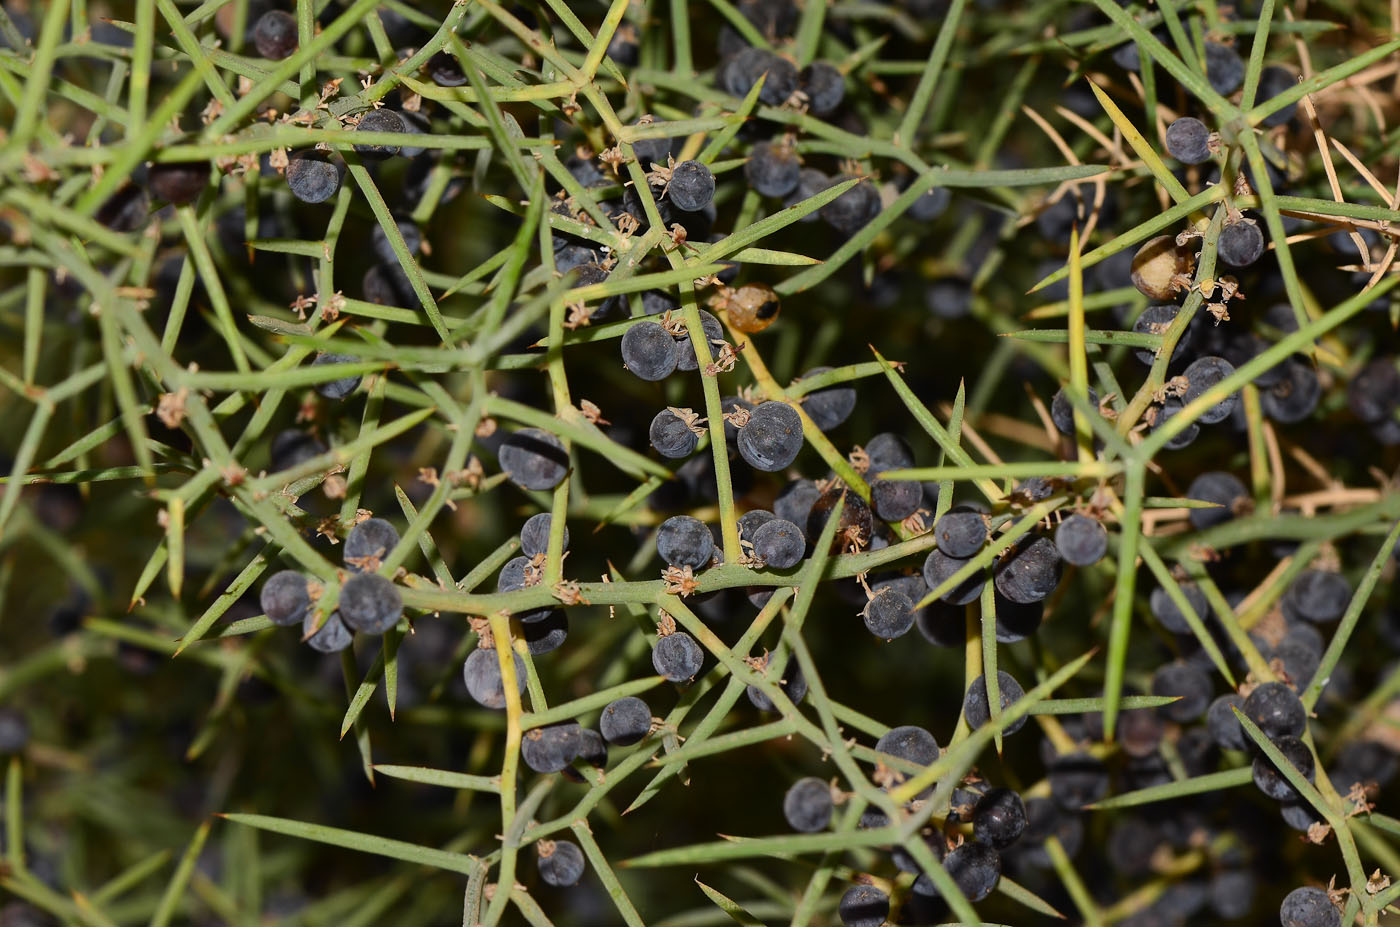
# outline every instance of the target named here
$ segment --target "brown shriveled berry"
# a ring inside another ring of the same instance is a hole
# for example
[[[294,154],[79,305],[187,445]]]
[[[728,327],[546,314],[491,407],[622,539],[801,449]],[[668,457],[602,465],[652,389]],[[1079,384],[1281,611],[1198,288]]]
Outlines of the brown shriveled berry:
[[[1192,273],[1195,263],[1193,252],[1187,247],[1178,246],[1173,235],[1156,236],[1144,243],[1132,260],[1131,277],[1133,285],[1141,292],[1154,300],[1172,300],[1176,291],[1176,277]]]
[[[778,296],[774,290],[765,284],[755,283],[743,285],[729,292],[725,306],[730,324],[737,330],[750,334],[760,332],[777,320],[781,308]]]

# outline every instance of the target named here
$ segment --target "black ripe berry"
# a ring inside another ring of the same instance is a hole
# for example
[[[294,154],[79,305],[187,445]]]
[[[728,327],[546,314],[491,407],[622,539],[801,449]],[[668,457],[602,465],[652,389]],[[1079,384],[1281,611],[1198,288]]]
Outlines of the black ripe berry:
[[[912,628],[915,620],[914,603],[901,591],[891,586],[887,586],[876,591],[866,604],[862,614],[867,629],[875,636],[887,641],[902,636]]]
[[[542,491],[552,489],[566,477],[568,470],[568,455],[561,441],[552,434],[541,429],[532,427],[518,430],[503,442],[498,452],[498,459],[502,470],[508,474],[511,481],[525,490]]]
[[[566,840],[541,841],[537,844],[538,868],[541,878],[549,885],[560,888],[569,887],[577,883],[584,873],[586,866],[584,854],[577,844]]]
[[[650,424],[648,434],[650,444],[662,456],[671,459],[679,459],[689,456],[698,446],[699,436],[683,418],[668,408],[659,411]]]
[[[972,557],[981,549],[987,538],[987,525],[981,513],[966,509],[953,509],[942,516],[935,525],[935,537],[938,549],[950,558],[965,559]]]
[[[1053,800],[1062,808],[1068,811],[1077,811],[1103,797],[1109,789],[1109,775],[1103,761],[1087,753],[1062,754],[1048,764],[1047,775]]]
[[[777,518],[772,512],[762,509],[754,509],[743,514],[738,521],[739,538],[743,541],[747,541],[750,546],[754,543],[757,531],[764,525]]]
[[[1308,886],[1295,889],[1284,898],[1280,908],[1280,927],[1340,927],[1342,920],[1341,913],[1333,903],[1327,892],[1320,888]]]
[[[346,566],[358,573],[379,570],[379,565],[399,543],[399,532],[383,518],[366,518],[346,535],[346,545],[340,554]]]
[[[158,200],[162,200],[173,205],[184,205],[194,202],[207,187],[211,176],[211,168],[207,161],[194,162],[175,162],[152,164],[149,170],[147,184],[151,194]]]
[[[357,374],[318,383],[315,388],[320,395],[328,399],[341,400],[350,395],[359,385],[362,379],[361,375]],[[353,363],[359,359],[352,355],[332,353],[321,353],[313,361],[311,366],[318,366],[326,364]]]
[[[985,676],[978,676],[968,688],[964,701],[964,715],[970,727],[975,730],[989,722],[991,718],[989,701]],[[1000,707],[1004,710],[1013,703],[1023,697],[1024,691],[1018,682],[1009,674],[1004,671],[999,670],[997,674]],[[1027,717],[1023,715],[1005,728],[1002,732],[1007,735],[1014,734],[1026,724]]]
[[[690,567],[697,570],[709,564],[714,550],[714,538],[706,524],[691,516],[677,515],[665,520],[658,529],[656,544],[658,553],[666,564],[673,567]]]
[[[1352,594],[1349,584],[1341,574],[1328,571],[1309,569],[1299,574],[1284,594],[1281,604],[1285,617],[1319,624],[1329,624],[1339,620],[1346,609]]]
[[[1287,778],[1266,754],[1255,757],[1252,768],[1253,780],[1257,787],[1269,797],[1279,801],[1297,801],[1302,797]],[[1296,737],[1282,737],[1274,739],[1274,744],[1287,762],[1295,768],[1309,782],[1313,781],[1315,772],[1313,755],[1305,743]]]
[[[766,75],[763,86],[759,93],[759,101],[770,106],[778,106],[784,103],[798,87],[798,71],[792,62],[769,51],[750,46],[739,52],[730,63],[725,74],[726,90],[737,96],[745,96],[760,77]]]
[[[1241,751],[1247,748],[1249,740],[1232,709],[1243,707],[1244,699],[1237,693],[1229,693],[1218,697],[1212,702],[1207,712],[1207,727],[1213,741],[1220,747],[1224,749]]]
[[[794,706],[804,701],[807,691],[807,684],[799,663],[795,658],[789,657],[785,664],[780,677],[776,680],[780,690]],[[778,710],[765,691],[751,684],[745,691],[751,704],[760,711],[769,712]],[[770,670],[768,678],[773,678]]]
[[[716,186],[714,177],[709,167],[699,161],[687,160],[678,164],[672,169],[671,178],[667,186],[667,195],[671,203],[677,208],[686,212],[697,212],[709,206],[713,199]]]
[[[533,771],[544,774],[558,772],[565,768],[577,757],[582,741],[580,725],[575,721],[531,729],[521,737],[521,756],[527,766]]]
[[[1164,588],[1158,587],[1149,595],[1149,607],[1153,615],[1164,628],[1174,634],[1184,635],[1192,633],[1190,624]],[[1204,594],[1195,583],[1185,582],[1179,584],[1184,597],[1198,618],[1205,620],[1209,615],[1209,606]]]
[[[956,319],[966,317],[972,310],[973,293],[970,281],[960,277],[945,277],[929,283],[925,291],[925,303],[930,312],[937,317],[943,319]]]
[[[1200,164],[1210,159],[1211,153],[1209,145],[1210,132],[1203,122],[1193,117],[1186,116],[1176,120],[1166,129],[1165,138],[1168,153],[1175,159],[1186,164]]]
[[[439,51],[431,56],[425,64],[429,76],[437,86],[448,87],[455,87],[462,86],[468,83],[468,79],[456,57],[447,51]]]
[[[1204,44],[1206,74],[1212,89],[1223,96],[1227,96],[1239,88],[1243,82],[1245,74],[1244,62],[1233,47],[1207,40]]]
[[[1099,561],[1107,553],[1108,535],[1102,523],[1086,515],[1074,514],[1065,519],[1056,529],[1054,540],[1058,552],[1065,561],[1080,567],[1087,567]]]
[[[259,604],[268,618],[277,626],[291,626],[302,622],[311,604],[311,600],[307,587],[307,577],[298,571],[289,569],[280,571],[269,578],[264,584],[260,592]]]
[[[1007,599],[1018,604],[1030,604],[1044,600],[1052,593],[1058,584],[1061,573],[1061,559],[1055,543],[1048,538],[1038,537],[1028,543],[1019,543],[998,562],[994,571],[996,590]]]
[[[341,589],[339,607],[342,619],[349,628],[369,634],[381,634],[395,626],[402,616],[402,598],[397,586],[386,577],[376,573],[359,573],[346,580]]]
[[[703,650],[690,634],[683,631],[677,631],[658,638],[652,653],[653,665],[657,673],[672,682],[681,683],[691,681],[699,671],[703,663]]]
[[[1059,432],[1072,438],[1076,432],[1074,418],[1074,407],[1062,387],[1053,397],[1050,410],[1052,421]],[[1098,393],[1090,387],[1088,393],[1088,402],[1091,407],[1097,407],[1099,402]]]
[[[1243,701],[1242,710],[1270,739],[1301,736],[1306,726],[1307,717],[1305,708],[1293,689],[1281,682],[1266,682],[1256,687]]]
[[[842,384],[809,392],[801,400],[803,409],[821,432],[828,432],[846,421],[855,408],[857,397],[856,388]],[[807,371],[802,375],[802,379],[811,378],[830,371],[831,367],[818,367]]]
[[[940,748],[932,734],[923,728],[911,725],[904,725],[892,729],[878,739],[874,747],[875,751],[904,761],[918,767],[925,767],[936,761],[940,754]]]
[[[758,405],[751,414],[748,422],[738,430],[737,447],[741,458],[757,471],[772,472],[783,470],[795,460],[803,445],[802,423],[799,414],[788,404],[778,401],[768,401]]]
[[[295,17],[288,12],[273,9],[263,13],[257,20],[253,30],[253,38],[256,49],[263,58],[273,60],[282,60],[291,55],[298,47],[298,30]]]
[[[502,675],[496,650],[489,648],[481,648],[473,651],[463,664],[463,674],[468,692],[477,703],[486,708],[500,710],[506,707],[506,698]],[[520,654],[513,653],[517,695],[524,692],[526,681],[526,667]]]
[[[792,147],[781,142],[760,142],[754,145],[744,168],[745,177],[754,191],[763,196],[785,197],[797,188],[800,177],[800,164]]]
[[[838,68],[826,62],[817,61],[803,69],[799,75],[799,89],[807,99],[808,108],[812,115],[823,117],[835,111],[843,101],[845,92],[845,77]]]
[[[923,577],[930,590],[935,590],[945,581],[950,578],[965,565],[965,561],[951,557],[940,549],[933,549],[926,558],[922,570]],[[972,575],[941,596],[942,601],[955,605],[965,605],[977,600],[985,583],[985,576],[979,571],[975,571]]]
[[[974,839],[1001,851],[1016,842],[1026,829],[1027,822],[1025,806],[1021,798],[1015,791],[1005,788],[995,788],[985,793],[977,802],[973,809],[972,818]]]
[[[1233,267],[1244,267],[1252,264],[1262,256],[1265,246],[1263,234],[1257,222],[1251,219],[1243,219],[1227,225],[1220,232],[1217,244],[1217,252],[1220,260]]]
[[[820,213],[822,219],[843,235],[848,237],[855,234],[880,211],[880,196],[873,183],[863,178],[821,208]],[[833,179],[832,186],[854,178],[844,175]]]
[[[552,521],[551,513],[541,512],[530,517],[521,528],[520,535],[520,550],[524,556],[531,558],[545,554],[547,550]],[[565,526],[563,532],[562,550],[568,550],[570,541],[569,528]]]
[[[1274,384],[1260,393],[1261,407],[1266,416],[1275,421],[1284,424],[1295,424],[1309,417],[1317,407],[1321,394],[1321,384],[1315,370],[1307,361],[1292,357],[1280,364],[1282,375]]]
[[[1210,679],[1201,669],[1187,662],[1177,661],[1161,666],[1153,675],[1151,690],[1153,695],[1176,697],[1177,701],[1161,706],[1157,710],[1162,717],[1183,724],[1197,720],[1208,708],[1212,693]]]
[[[1297,77],[1285,68],[1276,65],[1263,68],[1261,73],[1256,98],[1256,105],[1295,87],[1298,82]],[[1297,104],[1293,102],[1262,119],[1263,126],[1272,127],[1282,125],[1290,120],[1296,112]]]
[[[543,615],[530,621],[521,615],[522,627],[521,632],[531,656],[537,656],[557,650],[568,638],[568,625],[566,613],[563,609],[546,608],[541,610]]]
[[[343,622],[339,611],[332,612],[313,634],[314,623],[318,613],[308,610],[302,622],[303,637],[308,645],[322,653],[334,653],[344,650],[352,644],[353,635]]]
[[[806,539],[798,526],[784,519],[772,518],[756,529],[752,539],[754,554],[764,561],[766,566],[775,569],[788,569],[800,562],[806,550]]]
[[[621,355],[627,370],[635,376],[646,381],[658,381],[666,377],[675,370],[679,359],[679,351],[676,340],[659,323],[651,321],[641,321],[628,328],[621,340]]]
[[[626,696],[609,703],[603,710],[599,719],[599,729],[604,739],[610,744],[620,746],[629,746],[642,740],[650,730],[652,717],[650,709],[644,701],[634,696]]]
[[[970,841],[950,851],[944,861],[944,867],[967,899],[972,902],[981,901],[991,894],[1001,874],[1001,859],[997,851],[986,843]],[[920,879],[928,879],[926,875]]]
[[[354,129],[358,132],[408,133],[409,129],[402,117],[396,111],[386,108],[371,110],[364,114]],[[396,144],[370,144],[354,144],[354,150],[363,157],[379,160],[386,159],[400,153],[400,146]]]
[[[876,516],[887,522],[899,522],[916,512],[923,500],[923,487],[919,482],[908,480],[887,480],[876,476],[870,481],[871,497],[871,506]]]
[[[317,151],[301,151],[293,154],[289,159],[285,174],[288,188],[297,199],[304,203],[313,204],[324,202],[336,194],[341,185],[343,173],[343,163]]]
[[[150,206],[148,196],[144,188],[135,183],[126,183],[106,199],[98,209],[94,217],[98,223],[109,229],[119,232],[130,232],[139,230],[147,221]]]
[[[1232,474],[1222,471],[1209,471],[1200,475],[1189,486],[1186,494],[1189,499],[1214,503],[1219,508],[1193,508],[1189,510],[1189,519],[1193,527],[1200,530],[1229,521],[1235,517],[1243,506],[1248,506],[1250,499],[1247,489],[1239,479]]]
[[[0,756],[13,756],[22,752],[28,744],[30,733],[28,722],[24,715],[18,709],[4,705],[0,710]]]
[[[890,900],[888,895],[879,889],[869,885],[856,885],[847,890],[842,896],[838,905],[838,914],[844,927],[882,927],[890,913]]]
[[[783,805],[785,819],[793,830],[803,833],[814,833],[825,829],[829,824],[833,808],[831,789],[827,782],[815,777],[805,777],[794,783],[785,794]]]
[[[722,325],[711,313],[703,309],[699,311],[703,336],[710,348],[712,356],[716,353],[718,346],[724,343],[724,333]],[[687,333],[683,333],[677,337],[678,357],[676,369],[687,372],[698,370],[698,361],[694,346]]]

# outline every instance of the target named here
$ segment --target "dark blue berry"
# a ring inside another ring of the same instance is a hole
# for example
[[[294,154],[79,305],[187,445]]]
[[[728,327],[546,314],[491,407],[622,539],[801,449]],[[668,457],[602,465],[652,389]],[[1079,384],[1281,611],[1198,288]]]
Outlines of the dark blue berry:
[[[709,346],[713,358],[724,341],[724,331],[720,322],[710,313],[704,310],[699,310],[703,335]],[[686,372],[698,370],[697,354],[688,334],[684,333],[676,338],[678,351],[676,369]]]
[[[97,222],[107,228],[119,232],[129,232],[136,231],[143,227],[147,221],[150,207],[149,198],[144,188],[134,183],[126,183],[106,199],[98,209],[94,216]]]
[[[846,891],[842,896],[838,905],[838,914],[844,927],[882,927],[890,913],[890,899],[886,893],[872,886],[866,885],[856,885]]]
[[[359,374],[319,383],[315,386],[316,391],[325,398],[336,400],[341,400],[353,393],[360,383],[362,378]],[[359,359],[352,355],[333,353],[321,353],[313,361],[312,366],[319,366],[325,364],[352,363]]]
[[[1189,510],[1189,519],[1193,527],[1200,530],[1232,520],[1249,501],[1248,491],[1240,480],[1230,473],[1221,471],[1209,471],[1197,477],[1189,486],[1186,494],[1189,499],[1215,503],[1220,508],[1193,508]]]
[[[398,544],[401,538],[391,523],[382,518],[369,518],[353,527],[345,540],[342,556],[347,567],[356,572],[365,572],[367,568],[377,571],[377,566]]]
[[[371,232],[371,247],[381,262],[396,262],[398,257],[382,224],[376,223]],[[422,233],[416,223],[409,219],[395,219],[395,224],[410,254],[415,254],[421,249],[423,240]]]
[[[902,636],[912,628],[915,621],[914,604],[904,593],[893,587],[887,586],[876,591],[866,604],[862,614],[867,629],[877,637],[887,641]]]
[[[1309,417],[1317,407],[1321,394],[1321,386],[1316,372],[1310,364],[1293,356],[1281,363],[1282,375],[1278,381],[1260,394],[1261,409],[1270,419],[1283,424],[1295,424]]]
[[[341,185],[344,169],[342,161],[332,159],[324,153],[315,151],[295,152],[290,158],[285,173],[288,188],[299,201],[310,204],[325,202],[337,193]]]
[[[1159,714],[1166,719],[1184,724],[1197,720],[1207,709],[1212,695],[1212,688],[1209,676],[1198,668],[1188,663],[1177,661],[1162,666],[1153,674],[1151,690],[1153,695],[1178,697],[1177,701],[1158,707]]]
[[[1268,756],[1262,754],[1254,759],[1252,770],[1253,780],[1257,787],[1269,797],[1279,801],[1298,801],[1302,796],[1294,787]],[[1274,739],[1274,745],[1288,762],[1310,783],[1314,778],[1314,759],[1309,747],[1296,737],[1287,736]]]
[[[861,178],[857,183],[821,208],[820,217],[840,233],[848,237],[853,235],[879,213],[881,203],[878,191],[869,180]],[[846,174],[833,179],[832,186],[854,178]]]
[[[754,145],[744,168],[745,177],[751,188],[762,196],[785,197],[797,189],[800,179],[800,165],[795,152],[789,145],[764,141]]]
[[[1251,219],[1243,219],[1227,225],[1221,230],[1217,243],[1217,253],[1221,261],[1233,267],[1244,267],[1252,264],[1262,256],[1265,248],[1264,236],[1257,222]]]
[[[541,841],[537,844],[538,868],[542,879],[549,885],[560,888],[569,887],[577,883],[582,876],[586,867],[585,856],[576,843],[565,840]]]
[[[316,650],[323,653],[335,653],[343,650],[351,645],[353,637],[350,631],[344,624],[338,611],[332,612],[319,629],[312,633],[317,613],[307,610],[302,623],[303,633],[306,643]]]
[[[658,553],[668,566],[700,569],[709,564],[714,551],[714,538],[708,526],[692,516],[678,515],[665,520],[659,527],[656,542]]]
[[[543,555],[547,552],[552,520],[551,513],[541,512],[530,517],[521,528],[520,535],[520,548],[524,556],[531,558]],[[566,524],[563,531],[562,550],[568,550],[570,541],[569,529]]]
[[[804,701],[807,691],[807,684],[798,661],[790,656],[785,663],[782,675],[776,679],[780,690],[794,706]],[[776,707],[766,693],[758,687],[750,685],[746,690],[747,697],[756,709],[766,712],[776,711]]]
[[[610,702],[603,710],[599,719],[599,728],[604,739],[610,744],[620,746],[629,746],[642,740],[650,731],[652,714],[648,705],[642,700],[634,696],[626,696]]]
[[[826,62],[817,61],[800,71],[798,83],[800,91],[807,97],[809,110],[814,116],[823,117],[835,111],[843,101],[845,92],[845,77],[838,68]]]
[[[965,718],[972,729],[976,730],[989,722],[991,717],[985,676],[979,676],[970,685],[965,696],[963,708]],[[1024,691],[1018,682],[1009,674],[998,669],[998,678],[999,700],[1002,710],[1024,696]],[[1024,726],[1028,717],[1024,715],[1003,729],[1003,734],[1008,735],[1014,734]]]
[[[1056,428],[1061,434],[1072,437],[1076,434],[1074,419],[1074,407],[1066,395],[1063,386],[1053,397],[1050,410],[1052,420]],[[1088,388],[1088,401],[1091,407],[1097,407],[1099,402],[1098,396],[1095,390]]]
[[[1103,524],[1096,519],[1080,514],[1075,514],[1066,518],[1056,529],[1054,541],[1058,552],[1065,561],[1080,567],[1090,566],[1102,559],[1107,552],[1108,536]]]
[[[552,489],[564,479],[568,471],[568,455],[561,441],[552,434],[541,429],[531,427],[521,429],[510,435],[500,446],[498,457],[501,468],[517,486],[527,490],[541,491]]]
[[[762,402],[753,410],[747,423],[739,429],[736,443],[740,456],[754,469],[766,472],[776,472],[784,469],[795,460],[803,445],[802,423],[799,415],[791,406],[779,401]]]
[[[671,459],[680,459],[688,456],[697,449],[700,437],[683,418],[668,408],[657,413],[649,426],[648,435],[651,446],[664,457]]]
[[[892,729],[878,739],[874,748],[876,752],[886,754],[919,767],[929,766],[938,759],[940,752],[939,746],[932,734],[924,728],[912,725],[904,725]]]
[[[713,199],[716,186],[714,177],[709,167],[699,161],[687,160],[676,165],[672,170],[671,178],[667,185],[667,195],[671,203],[677,208],[686,212],[697,212],[709,206]]]
[[[1280,907],[1280,927],[1340,927],[1342,920],[1341,913],[1324,889],[1309,886],[1295,889],[1285,897]]]
[[[681,683],[691,681],[699,671],[703,663],[704,653],[700,646],[691,635],[683,631],[676,632],[659,637],[653,648],[653,665],[657,673],[672,682]]]
[[[804,410],[822,432],[830,431],[846,421],[854,409],[857,398],[856,389],[846,385],[837,385],[807,393],[801,401]],[[816,367],[801,375],[803,380],[831,371],[831,367]]]
[[[403,613],[402,598],[397,586],[388,578],[376,573],[357,573],[346,580],[342,586],[339,601],[339,610],[342,620],[348,628],[370,634],[381,634],[396,625]]]
[[[545,774],[559,772],[570,764],[577,757],[582,741],[580,725],[575,721],[531,729],[523,734],[521,741],[521,756],[527,766],[535,772]]]
[[[1061,575],[1061,559],[1055,543],[1048,538],[1038,537],[1026,543],[1023,539],[999,560],[994,569],[995,587],[1006,599],[1018,604],[1029,604],[1042,601],[1055,590]]]
[[[768,567],[781,570],[791,568],[801,561],[806,549],[806,538],[798,526],[784,519],[773,518],[757,528],[753,536],[753,546],[755,555],[762,559]]]
[[[987,525],[981,513],[966,509],[953,509],[946,513],[936,522],[934,531],[938,549],[950,558],[967,559],[979,552],[987,540]]]
[[[1087,753],[1071,753],[1058,756],[1048,765],[1047,774],[1053,800],[1065,810],[1076,811],[1100,799],[1107,794],[1109,786],[1109,775],[1102,761]]]
[[[280,571],[265,581],[260,592],[259,603],[264,613],[276,626],[291,626],[302,622],[311,604],[311,600],[307,587],[307,577],[299,571],[289,569]]]
[[[1187,164],[1200,164],[1210,159],[1211,153],[1209,146],[1210,131],[1204,123],[1194,117],[1186,116],[1173,121],[1168,127],[1165,134],[1165,141],[1168,153],[1178,161]]]
[[[554,651],[565,643],[568,633],[568,621],[564,609],[547,608],[539,610],[544,613],[538,618],[527,620],[525,616],[519,616],[522,622],[522,636],[526,642],[529,653],[533,656],[539,656]]]
[[[1281,66],[1267,66],[1261,71],[1256,97],[1256,105],[1272,98],[1296,86],[1298,82],[1296,75]],[[1296,113],[1297,103],[1293,102],[1263,118],[1262,124],[1267,127],[1279,126],[1289,121]]]
[[[966,561],[951,557],[940,549],[933,549],[927,556],[922,569],[924,579],[931,591],[938,588],[942,583],[964,566]],[[977,600],[985,583],[985,576],[979,571],[973,574],[941,597],[943,601],[953,605],[965,605]]]
[[[18,709],[3,705],[0,709],[0,756],[12,756],[20,754],[28,744],[30,733],[28,722],[25,717]]]
[[[776,517],[781,518],[800,526],[807,524],[812,507],[822,494],[813,480],[799,478],[791,481],[779,493],[773,504],[773,510]]]
[[[783,805],[784,818],[793,830],[803,833],[814,833],[825,829],[829,824],[833,808],[831,788],[827,783],[817,777],[805,777],[794,783],[785,794]]]
[[[407,133],[409,130],[400,114],[392,109],[380,108],[367,111],[355,127],[356,132],[374,132]],[[379,160],[386,159],[400,153],[400,145],[356,144],[353,149],[363,157]]]
[[[1267,682],[1256,687],[1243,702],[1242,711],[1271,739],[1301,736],[1306,727],[1307,715],[1303,704],[1293,689],[1281,682]]]
[[[478,648],[469,655],[463,665],[463,676],[469,694],[477,703],[486,708],[500,710],[506,707],[506,698],[503,680],[496,650],[488,648]],[[526,681],[526,668],[522,658],[518,653],[513,653],[517,694],[524,692]]]
[[[456,87],[463,86],[468,83],[468,79],[457,58],[452,54],[444,50],[433,54],[425,64],[430,79],[440,87]]]
[[[1013,790],[1005,788],[996,788],[987,792],[977,800],[972,812],[973,834],[975,840],[988,844],[998,850],[1003,850],[1018,841],[1027,827],[1026,809],[1021,797]]]
[[[1234,713],[1233,708],[1243,708],[1244,698],[1237,693],[1228,693],[1216,698],[1211,704],[1207,712],[1207,728],[1213,741],[1223,749],[1241,751],[1246,749],[1249,743],[1248,738]]]
[[[876,476],[870,483],[872,509],[879,518],[888,522],[896,522],[901,521],[916,512],[923,500],[923,487],[919,482],[907,480],[887,480]]]
[[[1290,619],[1312,622],[1318,624],[1329,624],[1340,619],[1349,604],[1352,594],[1351,587],[1341,574],[1328,571],[1308,569],[1297,576],[1286,591],[1280,603],[1285,616]]]
[[[1185,635],[1192,633],[1190,625],[1176,604],[1161,586],[1153,590],[1149,597],[1149,606],[1154,617],[1162,624],[1164,628],[1174,634]],[[1179,582],[1182,593],[1196,615],[1203,621],[1210,615],[1209,606],[1204,594],[1195,583],[1189,582]]]

